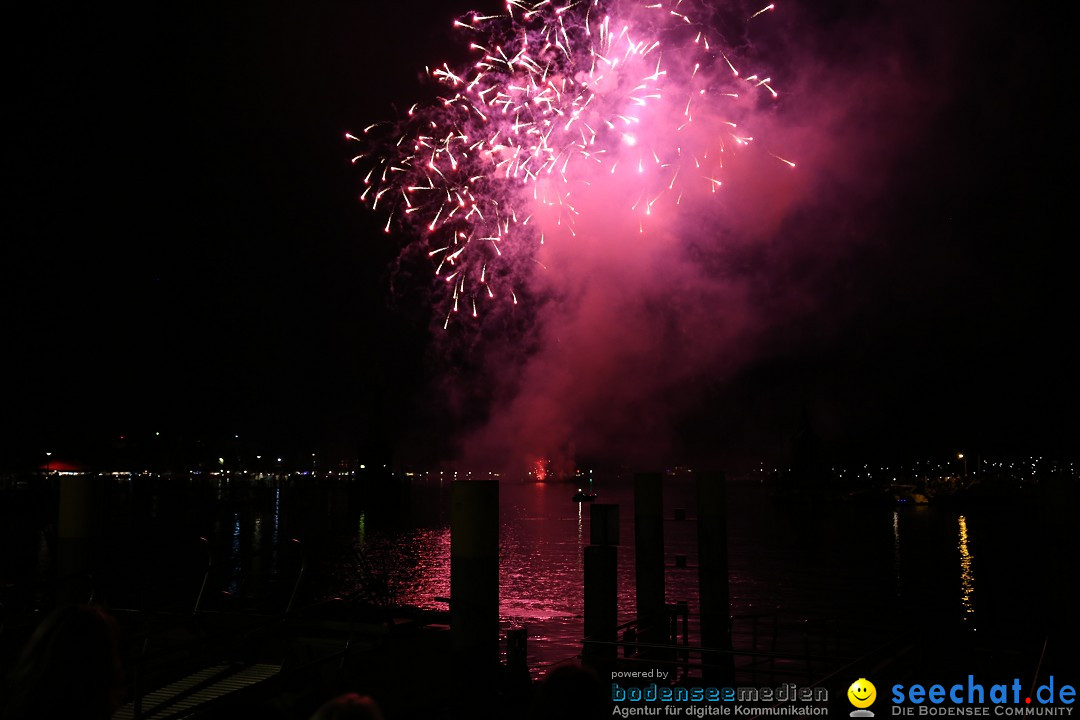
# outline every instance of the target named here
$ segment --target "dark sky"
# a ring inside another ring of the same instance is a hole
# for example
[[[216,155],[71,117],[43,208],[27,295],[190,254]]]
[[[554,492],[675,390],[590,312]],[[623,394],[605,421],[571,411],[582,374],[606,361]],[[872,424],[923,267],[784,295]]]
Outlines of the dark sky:
[[[426,278],[389,275],[400,245],[356,199],[358,183],[343,136],[419,97],[418,70],[455,52],[447,29],[469,4],[321,0],[93,6],[37,3],[21,8],[10,26],[5,232],[0,257],[4,381],[0,388],[1,458],[5,464],[32,462],[47,449],[77,455],[121,436],[242,436],[254,447],[347,454],[391,447],[398,461],[425,461],[454,453],[457,438],[490,414],[483,391],[446,399],[447,376],[474,378],[485,361],[430,341]],[[697,459],[724,464],[781,453],[805,412],[836,457],[904,457],[969,450],[1076,456],[1078,434],[1074,213],[1067,41],[1061,20],[1010,3],[804,1],[781,4],[775,26],[756,40],[808,111],[800,139],[813,144],[815,128],[854,137],[819,197],[790,211],[765,247],[741,248],[720,260],[761,279],[753,297],[780,308],[742,361],[716,374],[702,371],[680,390],[679,412],[666,414],[665,460]],[[809,98],[817,85],[827,98],[865,97],[835,116]],[[867,158],[879,138],[891,144],[878,166]]]

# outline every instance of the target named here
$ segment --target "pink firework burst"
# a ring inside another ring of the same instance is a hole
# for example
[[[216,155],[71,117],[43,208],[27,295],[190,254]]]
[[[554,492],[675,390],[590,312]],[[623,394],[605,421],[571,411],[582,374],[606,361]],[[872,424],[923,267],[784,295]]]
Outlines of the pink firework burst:
[[[614,188],[617,201],[604,203],[604,210],[634,221],[638,235],[647,240],[651,223],[664,221],[688,194],[717,192],[724,185],[725,161],[755,140],[746,123],[758,103],[778,97],[770,77],[740,72],[730,54],[717,44],[708,20],[696,17],[684,0],[649,2],[587,0],[566,3],[507,1],[505,12],[488,16],[473,12],[455,21],[453,26],[477,57],[467,69],[443,64],[427,71],[444,89],[436,102],[411,107],[406,117],[395,123],[377,123],[348,138],[365,146],[352,160],[362,171],[361,201],[386,215],[385,232],[400,224],[418,235],[444,288],[444,329],[458,316],[477,317],[485,304],[499,301],[517,304],[521,285],[539,264],[536,251],[547,242],[575,242],[582,216],[596,204],[578,202],[596,187]],[[772,157],[794,168],[794,163],[770,152]],[[772,9],[770,5],[751,15],[747,21]]]

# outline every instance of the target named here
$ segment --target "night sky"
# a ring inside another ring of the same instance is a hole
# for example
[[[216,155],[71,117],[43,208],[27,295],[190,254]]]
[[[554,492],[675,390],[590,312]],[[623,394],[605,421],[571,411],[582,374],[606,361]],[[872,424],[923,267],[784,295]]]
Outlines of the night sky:
[[[449,33],[450,23],[469,3],[321,1],[92,6],[38,3],[23,7],[9,23],[5,228],[0,260],[4,381],[0,389],[0,465],[39,463],[47,448],[61,456],[89,455],[121,437],[240,438],[248,448],[289,454],[372,455],[420,465],[465,455],[479,465],[491,422],[512,434],[532,431],[502,414],[520,394],[511,384],[480,386],[495,355],[510,366],[525,366],[495,322],[457,329],[454,341],[440,340],[422,268],[394,263],[406,239],[381,233],[383,218],[362,207],[344,133],[395,113],[426,93],[418,77],[424,65],[464,55]],[[1074,201],[1069,41],[1061,17],[1014,3],[786,1],[752,39],[782,92],[781,125],[814,183],[797,185],[789,202],[760,205],[769,221],[725,223],[717,239],[686,250],[745,287],[751,329],[692,341],[711,347],[694,370],[613,405],[604,396],[578,405],[552,446],[583,461],[694,462],[730,467],[782,455],[805,415],[836,459],[896,459],[955,453],[1076,455],[1078,437]],[[682,349],[653,347],[678,365]],[[503,443],[494,454],[513,455],[520,445]]]

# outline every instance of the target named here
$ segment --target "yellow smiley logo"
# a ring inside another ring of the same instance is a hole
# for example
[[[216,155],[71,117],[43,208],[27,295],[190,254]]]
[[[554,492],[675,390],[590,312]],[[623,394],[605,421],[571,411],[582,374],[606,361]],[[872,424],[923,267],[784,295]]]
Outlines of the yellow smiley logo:
[[[849,700],[854,707],[862,709],[868,707],[873,704],[876,698],[876,689],[874,685],[863,677],[853,682],[849,688],[847,694]]]

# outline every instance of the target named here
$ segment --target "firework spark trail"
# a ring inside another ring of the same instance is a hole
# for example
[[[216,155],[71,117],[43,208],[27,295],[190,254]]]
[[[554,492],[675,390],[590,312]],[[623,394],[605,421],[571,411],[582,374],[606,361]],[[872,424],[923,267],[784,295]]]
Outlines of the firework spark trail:
[[[352,160],[362,171],[361,201],[387,214],[386,233],[396,222],[420,231],[437,278],[446,284],[444,329],[458,313],[476,318],[479,305],[500,300],[515,304],[538,247],[552,240],[573,241],[580,213],[577,198],[594,183],[617,184],[626,203],[616,210],[634,215],[643,237],[665,208],[678,206],[686,193],[715,192],[723,185],[725,157],[754,141],[742,123],[759,97],[776,98],[770,78],[743,74],[710,37],[716,31],[694,17],[684,0],[637,3],[626,0],[564,0],[565,4],[508,0],[504,14],[486,16],[473,12],[453,22],[477,57],[471,68],[455,69],[445,63],[428,71],[445,92],[431,105],[414,105],[398,123],[378,123],[346,138],[368,146]],[[794,163],[769,152],[776,159],[794,168]]]

